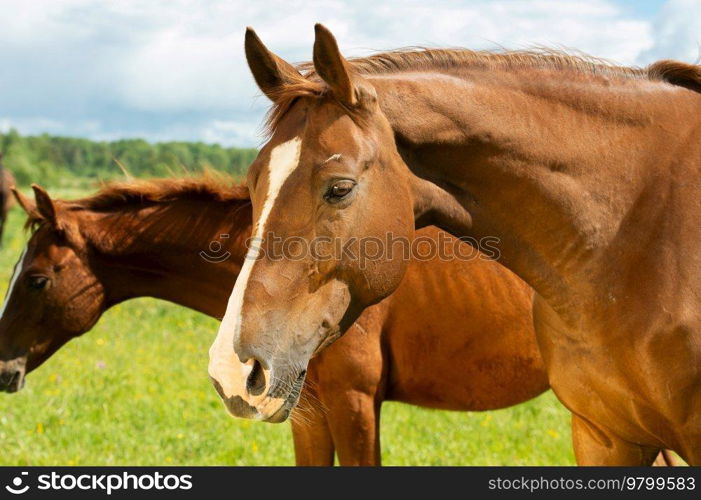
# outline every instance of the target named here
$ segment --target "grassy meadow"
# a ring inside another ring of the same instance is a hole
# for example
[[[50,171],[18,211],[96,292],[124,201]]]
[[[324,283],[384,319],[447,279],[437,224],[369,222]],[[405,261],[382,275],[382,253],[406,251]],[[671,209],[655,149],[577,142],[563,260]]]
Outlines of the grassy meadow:
[[[292,465],[294,461],[289,423],[274,425],[232,419],[226,413],[207,377],[207,352],[217,328],[217,321],[181,307],[151,299],[140,299],[124,303],[107,312],[92,331],[68,344],[27,378],[26,388],[15,394],[0,394],[0,465]],[[511,409],[480,413],[463,413],[429,410],[388,402],[383,406],[382,433],[384,465],[529,465],[572,464],[568,414],[550,392],[534,400]],[[4,293],[13,267],[28,236],[20,229],[25,216],[17,206],[12,211],[0,255],[0,293]],[[63,192],[68,196],[77,196],[76,190]]]

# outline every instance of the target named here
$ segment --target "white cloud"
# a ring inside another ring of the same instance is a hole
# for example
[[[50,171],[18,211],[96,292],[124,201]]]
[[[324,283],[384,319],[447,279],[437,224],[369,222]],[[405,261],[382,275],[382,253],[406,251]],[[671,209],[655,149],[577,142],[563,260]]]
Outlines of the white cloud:
[[[258,133],[260,126],[257,120],[245,121],[229,121],[215,120],[205,126],[201,131],[201,137],[205,142],[218,143],[226,145],[239,144],[256,144],[260,142]]]
[[[390,0],[377,5],[377,0],[344,1],[304,1],[302,9],[297,2],[269,2],[269,9],[254,8],[249,1],[209,3],[207,8],[198,8],[199,3],[182,2],[176,10],[166,15],[168,21],[154,28],[143,45],[133,47],[120,63],[118,78],[120,94],[128,104],[138,109],[153,111],[168,110],[241,109],[256,91],[249,76],[242,49],[243,30],[246,24],[252,24],[272,49],[294,61],[310,59],[313,40],[313,23],[323,21],[334,31],[346,54],[362,55],[373,49],[387,49],[410,45],[490,47],[495,42],[508,47],[520,47],[532,44],[569,46],[624,62],[632,62],[641,50],[651,45],[648,23],[625,19],[613,5],[603,0],[595,0],[589,3],[538,0],[531,2],[443,2],[428,4],[424,1]],[[165,5],[152,1],[139,4],[144,6],[139,15],[148,18],[168,9]]]
[[[323,22],[333,30],[345,55],[362,55],[373,51],[412,45],[449,46],[522,48],[531,44],[569,47],[627,64],[664,56],[688,57],[701,21],[697,0],[672,0],[653,30],[651,21],[632,18],[613,0],[498,0],[494,1],[426,0],[273,0],[253,2],[246,0],[102,0],[4,0],[5,24],[0,33],[2,78],[0,82],[0,114],[34,133],[39,126],[38,116],[64,125],[47,127],[46,131],[102,137],[143,135],[149,138],[197,139],[257,145],[256,133],[267,103],[264,98],[252,99],[258,94],[246,65],[242,47],[245,25],[252,25],[271,49],[292,62],[311,58],[314,22]]]

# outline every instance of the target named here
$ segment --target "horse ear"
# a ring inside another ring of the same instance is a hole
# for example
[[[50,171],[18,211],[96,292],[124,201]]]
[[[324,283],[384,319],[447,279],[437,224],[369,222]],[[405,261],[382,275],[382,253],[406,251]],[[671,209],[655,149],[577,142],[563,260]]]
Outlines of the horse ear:
[[[34,192],[36,203],[36,209],[42,218],[55,225],[57,221],[56,214],[56,207],[47,192],[43,188],[36,184],[32,184],[32,188]]]
[[[412,175],[411,187],[414,203],[415,224],[417,229],[431,225],[438,227],[459,238],[469,235],[472,228],[472,218],[468,211],[448,192],[431,182]]]
[[[246,57],[249,67],[258,86],[265,95],[274,102],[276,99],[276,95],[278,90],[286,85],[298,83],[305,79],[294,67],[267,49],[255,32],[252,28],[247,27],[245,37],[245,51]]]
[[[29,217],[34,218],[40,218],[35,202],[28,198],[13,186],[11,190],[15,198],[22,209],[26,212]]]
[[[315,24],[315,39],[313,51],[313,64],[317,73],[327,84],[336,98],[343,103],[354,107],[358,102],[360,88],[357,84],[358,77],[354,75],[351,66],[341,54],[334,36],[327,28],[320,24]]]

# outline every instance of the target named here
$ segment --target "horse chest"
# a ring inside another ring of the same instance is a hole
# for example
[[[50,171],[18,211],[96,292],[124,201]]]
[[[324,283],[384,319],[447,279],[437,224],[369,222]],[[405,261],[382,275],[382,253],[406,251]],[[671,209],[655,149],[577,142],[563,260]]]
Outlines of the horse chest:
[[[534,306],[534,317],[538,341],[544,360],[552,388],[562,402],[573,412],[627,440],[655,445],[673,442],[677,439],[670,431],[670,423],[690,422],[698,412],[700,405],[698,390],[700,366],[693,345],[700,346],[698,330],[667,317],[649,325],[648,330],[625,333],[623,326],[617,331],[613,321],[608,329],[585,331],[568,328],[541,298]]]

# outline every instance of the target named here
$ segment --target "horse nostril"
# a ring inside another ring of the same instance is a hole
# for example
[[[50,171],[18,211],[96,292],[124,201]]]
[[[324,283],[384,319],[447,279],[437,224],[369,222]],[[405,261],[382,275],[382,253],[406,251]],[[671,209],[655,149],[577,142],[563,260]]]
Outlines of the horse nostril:
[[[249,394],[256,396],[260,395],[264,390],[266,386],[265,375],[261,364],[258,360],[254,359],[252,369],[247,379],[246,384],[246,388]]]
[[[19,389],[20,387],[21,378],[22,374],[20,370],[16,370],[12,371],[7,371],[0,374],[0,390],[4,390],[9,392],[13,392]]]

